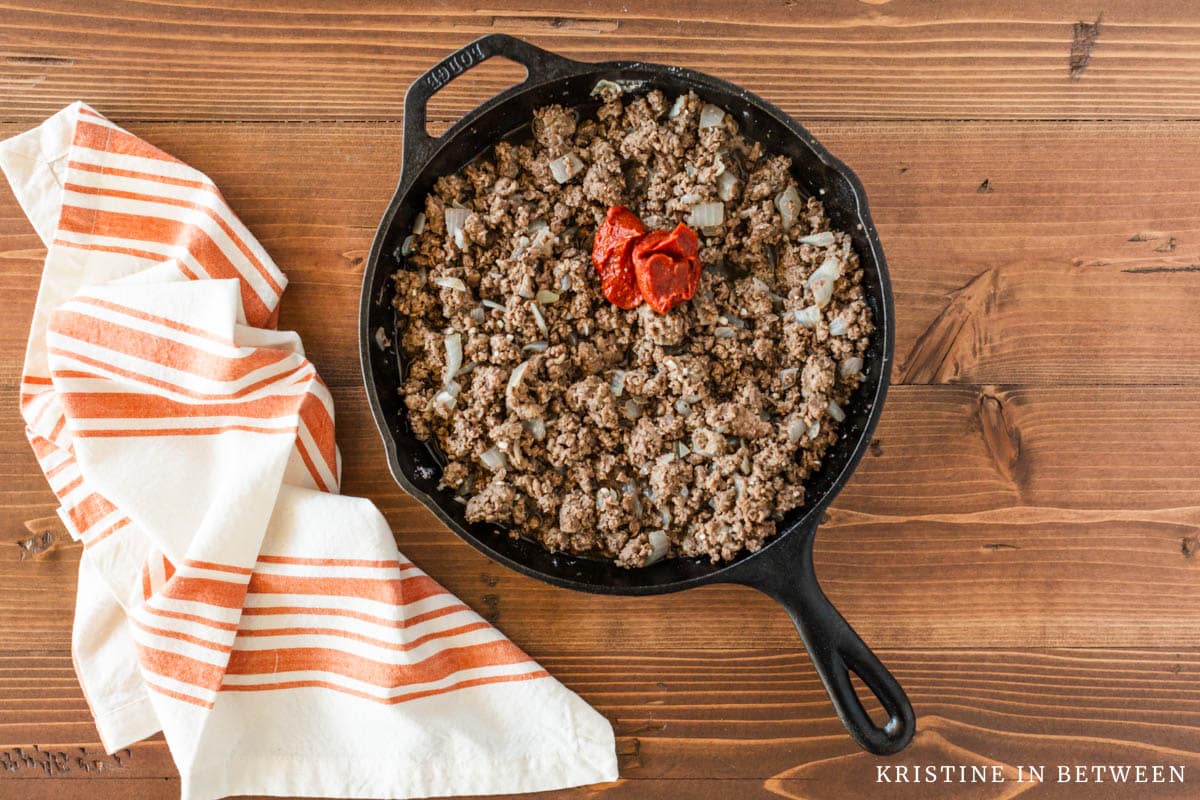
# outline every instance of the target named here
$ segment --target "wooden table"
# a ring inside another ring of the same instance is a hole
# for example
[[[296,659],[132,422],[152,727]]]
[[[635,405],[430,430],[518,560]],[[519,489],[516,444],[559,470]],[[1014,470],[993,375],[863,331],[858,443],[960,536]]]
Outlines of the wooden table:
[[[650,600],[594,597],[551,588],[497,567],[460,542],[390,481],[364,398],[355,357],[355,314],[362,261],[399,171],[401,96],[418,73],[476,35],[504,30],[579,59],[640,58],[697,68],[749,87],[797,117],[863,178],[891,265],[898,317],[895,381],[875,442],[820,532],[817,569],[829,594],[907,688],[920,718],[917,740],[894,764],[1184,764],[1190,783],[1146,787],[1047,783],[1028,792],[1036,797],[1196,797],[1200,774],[1200,428],[1200,15],[1193,3],[1161,0],[1056,3],[749,0],[707,3],[520,0],[269,4],[244,0],[89,2],[9,2],[0,13],[0,137],[18,133],[76,98],[212,176],[290,278],[282,325],[298,330],[337,401],[346,493],[370,497],[386,512],[404,552],[490,619],[611,720],[619,736],[621,783],[560,793],[559,798],[1010,797],[1033,785],[876,786],[875,764],[844,735],[782,609],[748,589],[718,586]],[[0,197],[0,527],[0,799],[177,797],[176,772],[160,737],[106,757],[73,674],[69,648],[78,547],[63,533],[15,412],[20,364],[44,251],[6,188]],[[438,94],[431,114],[439,127],[521,76],[512,65],[490,63]]]

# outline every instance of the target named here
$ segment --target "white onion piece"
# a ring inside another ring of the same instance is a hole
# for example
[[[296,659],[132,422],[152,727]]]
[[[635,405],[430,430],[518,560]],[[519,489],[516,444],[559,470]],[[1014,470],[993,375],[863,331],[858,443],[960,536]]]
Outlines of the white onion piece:
[[[536,296],[536,300],[543,305],[549,305],[558,302],[561,295],[549,290],[542,289],[537,291]]]
[[[383,327],[381,326],[376,329],[374,336],[374,340],[377,347],[381,350],[385,350],[392,344]]]
[[[660,561],[667,556],[669,545],[669,539],[664,530],[654,530],[647,533],[647,539],[651,547],[651,551],[646,560],[645,565],[649,565]]]
[[[780,370],[779,375],[781,383],[785,383],[794,379],[800,369],[793,367]]]
[[[706,104],[702,107],[699,119],[699,129],[719,126],[723,121],[726,115],[724,110],[712,104]]]
[[[408,235],[403,241],[401,247],[401,252],[402,256],[406,256],[410,255],[414,248],[415,239],[415,235]]]
[[[691,449],[683,442],[677,442],[676,450],[677,454],[681,459],[687,456],[691,453]]]
[[[642,410],[640,405],[633,399],[628,399],[623,406],[623,412],[626,417],[631,420],[638,420],[642,415]]]
[[[802,327],[812,329],[821,321],[821,313],[819,308],[815,305],[798,310],[793,310],[788,312],[784,315],[786,319],[790,319]]]
[[[468,291],[467,287],[461,279],[454,277],[445,277],[440,276],[432,278],[432,283],[440,287],[450,289],[464,293]]]
[[[614,397],[621,397],[623,393],[626,373],[622,370],[613,370],[613,374],[610,380],[610,388]]]
[[[730,201],[734,199],[736,193],[737,179],[731,172],[723,172],[717,179],[716,183],[718,195],[722,201]]]
[[[556,237],[547,226],[537,230],[534,234],[528,246],[528,252],[538,256],[547,256],[551,253],[553,243]]]
[[[507,467],[507,459],[504,453],[495,447],[493,447],[488,450],[480,454],[480,459],[485,467],[494,472]]]
[[[427,219],[425,212],[420,212],[413,221],[412,232],[415,235],[420,235],[425,229]]]
[[[790,229],[798,220],[801,208],[801,199],[795,186],[790,186],[776,197],[775,203],[780,213],[784,230]]]
[[[829,325],[829,331],[832,336],[843,336],[847,331],[847,326],[845,320],[840,316],[834,318]]]
[[[571,152],[563,156],[550,162],[549,167],[554,178],[559,184],[564,184],[577,174],[585,166],[582,161],[575,153]]]
[[[835,241],[834,233],[828,231],[824,231],[808,235],[800,238],[799,242],[803,244],[808,244],[820,247],[832,245]]]
[[[858,357],[850,357],[841,362],[839,369],[839,373],[841,377],[846,378],[861,373],[864,363],[862,358]]]
[[[560,282],[560,287],[562,291],[570,291],[572,287],[571,275],[563,275],[563,276]]]
[[[543,353],[548,349],[549,345],[548,341],[541,340],[543,341],[537,341],[527,344],[522,347],[522,350],[537,353]]]
[[[453,333],[445,336],[446,364],[443,376],[444,383],[450,383],[461,367],[463,358],[462,337],[460,333]]]
[[[514,405],[513,396],[513,392],[523,378],[530,362],[528,360],[522,362],[516,366],[510,374],[506,386],[506,402],[510,407]]]
[[[595,96],[600,95],[602,92],[615,90],[619,94],[624,94],[624,89],[620,84],[606,79],[601,79],[595,84],[589,95]]]
[[[844,421],[846,417],[844,410],[835,402],[831,400],[828,404],[827,409],[831,417],[838,422]]]
[[[541,416],[523,423],[524,427],[533,435],[536,440],[540,441],[544,439],[546,434],[546,429],[544,420]]]
[[[671,524],[671,516],[669,510],[666,508],[662,508],[661,511],[662,520],[665,527],[669,527]]]
[[[676,401],[674,406],[675,410],[679,412],[681,415],[688,416],[691,412],[691,408],[687,401],[681,398]]]
[[[460,387],[456,382],[450,381],[444,390],[438,393],[433,400],[433,405],[446,413],[455,408]]]
[[[543,335],[548,335],[548,327],[541,311],[536,304],[531,304],[530,307],[536,324]]]
[[[721,226],[724,221],[725,205],[721,202],[706,202],[693,206],[687,220],[689,225],[695,228],[707,228]]]
[[[486,320],[486,311],[481,307],[477,307],[472,309],[469,313],[470,318],[476,323],[481,324]]]
[[[674,119],[681,113],[686,103],[687,95],[679,95],[675,101],[668,115],[669,118]]]
[[[835,283],[840,273],[835,258],[825,261],[808,279],[807,284],[813,295],[816,306],[822,308],[828,304],[832,297]]]
[[[795,418],[789,425],[787,430],[789,441],[794,444],[799,442],[805,431],[805,427],[801,418]]]
[[[810,439],[816,439],[820,432],[820,425],[819,421],[814,421],[807,430],[807,434]]]
[[[718,338],[731,339],[736,338],[737,332],[731,327],[725,326],[721,326],[714,329],[713,333],[714,337]]]
[[[480,302],[484,307],[501,311],[506,311],[506,307],[500,303],[487,299],[485,299]]]
[[[470,215],[470,210],[461,208],[449,207],[444,210],[444,217],[447,233],[450,237],[455,238],[457,244],[466,221]]]

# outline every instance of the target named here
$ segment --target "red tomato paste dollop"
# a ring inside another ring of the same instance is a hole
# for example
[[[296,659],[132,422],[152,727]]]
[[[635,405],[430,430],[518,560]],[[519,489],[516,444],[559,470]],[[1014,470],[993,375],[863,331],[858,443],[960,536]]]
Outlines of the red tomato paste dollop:
[[[593,262],[601,279],[601,290],[609,301],[623,309],[632,309],[644,300],[654,311],[664,314],[679,303],[692,298],[698,285],[701,272],[701,263],[698,256],[698,236],[687,224],[679,223],[672,231],[658,230],[648,232],[639,218],[624,206],[611,206],[596,234],[593,249]]]

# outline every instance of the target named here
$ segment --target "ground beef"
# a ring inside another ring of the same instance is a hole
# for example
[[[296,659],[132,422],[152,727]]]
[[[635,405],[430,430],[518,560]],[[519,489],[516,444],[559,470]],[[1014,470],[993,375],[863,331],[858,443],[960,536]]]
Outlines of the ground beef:
[[[603,557],[632,568],[667,555],[726,560],[764,545],[783,513],[805,502],[803,483],[836,438],[837,417],[861,379],[861,360],[874,330],[857,257],[845,232],[832,231],[817,197],[802,198],[785,230],[778,198],[795,185],[789,160],[741,137],[732,116],[700,129],[703,103],[693,94],[674,99],[655,91],[631,97],[608,85],[598,111],[582,119],[574,110],[549,105],[534,112],[531,137],[522,144],[501,143],[457,174],[439,179],[402,250],[394,300],[402,324],[398,343],[406,369],[401,391],[414,432],[435,443],[448,462],[441,480],[465,503],[467,520],[498,523],[553,550]],[[645,305],[625,312],[604,300],[590,259],[592,237],[610,205],[625,204],[653,230],[686,221],[693,205],[721,200],[726,208],[722,225],[698,231],[704,271],[695,297],[661,316]],[[820,307],[807,280],[825,263],[839,270],[829,302]],[[448,376],[448,339],[461,344],[462,365]],[[559,184],[550,165],[561,158],[571,176]],[[447,216],[466,217],[455,234],[447,228]]]

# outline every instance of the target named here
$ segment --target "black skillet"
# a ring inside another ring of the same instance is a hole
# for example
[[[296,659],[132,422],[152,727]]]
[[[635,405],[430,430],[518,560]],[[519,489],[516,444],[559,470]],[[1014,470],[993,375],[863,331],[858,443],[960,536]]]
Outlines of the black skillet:
[[[884,257],[858,178],[797,123],[773,105],[730,83],[688,69],[635,62],[582,63],[566,59],[506,35],[494,34],[468,44],[420,77],[408,90],[404,106],[403,166],[398,188],[383,217],[365,268],[359,320],[360,357],[368,397],[396,481],[463,539],[489,557],[521,573],[566,588],[597,593],[639,595],[671,592],[711,583],[736,583],[754,587],[779,601],[789,612],[847,731],[864,749],[880,755],[898,752],[910,742],[916,726],[913,711],[903,689],[819,589],[811,554],[815,533],[826,507],[847,481],[869,443],[886,395],[894,338],[892,297]],[[504,137],[525,135],[533,109],[553,102],[587,111],[597,104],[590,92],[600,78],[620,82],[636,92],[659,88],[671,97],[691,90],[735,116],[744,135],[792,158],[800,187],[819,194],[834,227],[850,231],[865,274],[864,290],[877,327],[865,360],[865,381],[847,406],[838,441],[827,453],[821,470],[807,480],[807,504],[785,515],[774,538],[757,553],[746,553],[731,563],[713,565],[701,559],[675,558],[630,571],[600,560],[549,553],[533,541],[512,538],[497,526],[465,522],[462,505],[438,487],[442,466],[434,452],[411,433],[398,393],[402,367],[388,341],[397,341],[390,275],[403,267],[396,254],[436,177],[456,172]],[[475,108],[439,138],[427,135],[426,102],[453,78],[495,55],[527,67],[527,79]],[[881,727],[865,711],[850,680],[853,672],[875,693],[890,719]]]

